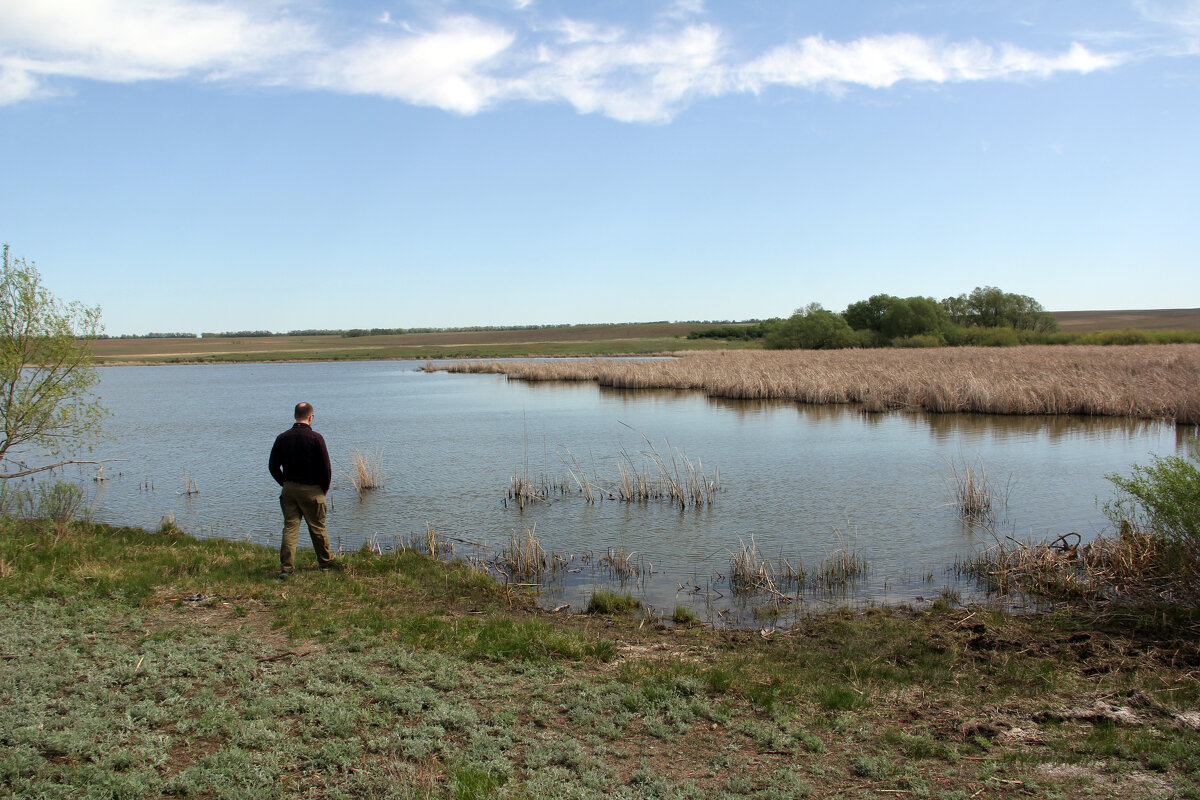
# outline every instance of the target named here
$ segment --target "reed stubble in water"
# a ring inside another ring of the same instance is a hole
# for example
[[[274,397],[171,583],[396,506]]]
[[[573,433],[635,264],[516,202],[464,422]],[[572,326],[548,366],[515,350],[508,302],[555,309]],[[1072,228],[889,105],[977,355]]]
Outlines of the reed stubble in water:
[[[617,388],[646,389],[695,389],[717,398],[784,400],[813,404],[860,403],[865,410],[916,409],[932,412],[970,412],[1004,414],[1071,414],[1166,419],[1187,423],[1200,423],[1200,344],[1120,346],[1029,346],[1006,348],[881,349],[822,351],[726,351],[680,354],[678,359],[641,361],[621,360],[478,362],[455,364],[445,368],[453,372],[493,373],[530,381],[593,381]]]
[[[991,487],[982,461],[974,463],[964,460],[959,463],[950,463],[952,492],[954,496],[954,505],[959,515],[968,521],[977,522],[990,522],[995,519],[994,501],[998,499]]]
[[[366,453],[354,448],[350,455],[350,468],[345,476],[360,498],[369,491],[383,486],[382,450],[377,450],[373,453]]]
[[[622,449],[618,461],[619,475],[615,480],[587,470],[575,455],[568,449],[563,458],[568,477],[551,478],[545,474],[531,476],[527,467],[512,476],[504,502],[512,501],[522,511],[527,505],[548,500],[554,494],[566,495],[572,485],[589,504],[605,498],[627,502],[666,501],[684,508],[712,505],[721,487],[719,469],[709,478],[701,461],[692,462],[683,452],[672,448],[667,441],[667,457],[664,457],[643,434],[648,450],[643,454],[646,460],[639,469],[629,453]]]

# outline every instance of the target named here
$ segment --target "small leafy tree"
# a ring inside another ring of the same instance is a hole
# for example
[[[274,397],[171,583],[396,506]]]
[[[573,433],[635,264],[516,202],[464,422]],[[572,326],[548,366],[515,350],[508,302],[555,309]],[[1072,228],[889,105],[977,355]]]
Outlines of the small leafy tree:
[[[860,343],[850,326],[842,316],[826,310],[818,303],[810,303],[769,333],[764,337],[764,346],[769,349],[836,349],[856,346]]]
[[[44,287],[35,266],[20,258],[10,258],[8,244],[3,244],[0,274],[0,415],[4,429],[0,433],[0,480],[25,476],[66,464],[80,462],[62,457],[95,435],[106,412],[90,392],[100,379],[92,364],[91,340],[101,331],[100,309],[75,302],[64,304]],[[29,464],[25,459],[30,457],[39,463]]]
[[[881,346],[894,339],[924,335],[937,335],[950,317],[944,307],[933,298],[916,296],[904,298],[879,293],[865,300],[850,304],[842,314],[849,326],[857,331],[870,331],[875,334],[874,341]]]
[[[892,304],[887,310],[880,321],[880,332],[889,339],[937,333],[947,318],[946,312],[938,302],[929,297],[909,297]]]
[[[876,294],[867,299],[849,304],[842,315],[853,329],[858,330],[882,331],[882,319],[888,311],[900,298],[886,294]]]
[[[970,293],[944,299],[942,305],[953,321],[957,324],[965,326],[996,327],[1008,327],[1020,330],[1032,330],[1042,332],[1052,332],[1058,329],[1056,319],[1031,297],[1014,293],[1007,293],[993,286],[977,287]]]

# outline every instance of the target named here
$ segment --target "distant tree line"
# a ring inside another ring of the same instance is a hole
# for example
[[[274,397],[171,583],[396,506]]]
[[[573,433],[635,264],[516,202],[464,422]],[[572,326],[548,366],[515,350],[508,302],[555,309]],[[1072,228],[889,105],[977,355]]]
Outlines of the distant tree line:
[[[530,325],[488,326],[390,328],[352,329],[335,332],[346,338],[380,335],[422,334],[435,333],[458,332],[471,332],[550,329],[574,327],[571,323],[562,323],[558,324]]]
[[[93,338],[100,339],[139,339],[162,338],[198,338],[197,334],[189,332],[152,332],[144,334],[122,334],[118,335],[98,334]]]
[[[881,293],[851,304],[841,313],[829,311],[816,302],[800,308],[788,319],[773,318],[752,325],[730,326],[695,332],[688,337],[761,340],[765,348],[832,349],[854,347],[913,346],[919,347],[973,344],[1017,344],[1022,342],[1022,332],[1045,334],[1057,331],[1057,321],[1035,300],[1029,296],[1005,292],[995,287],[975,287],[972,292],[938,301],[931,297],[897,297]]]
[[[286,334],[279,334],[266,330],[245,330],[241,331],[213,332],[203,332],[200,334],[201,338],[251,338],[281,336]]]
[[[577,327],[596,327],[657,324],[667,324],[666,320],[637,323],[599,323],[583,326],[571,323],[469,326],[453,327],[414,327],[334,329],[300,329],[283,332],[275,332],[267,330],[250,330],[215,332],[204,332],[198,335],[202,338],[258,338],[292,336],[340,336],[346,338],[355,338],[368,336],[468,332],[510,331],[555,329]],[[162,336],[195,337],[195,334],[161,334]],[[123,338],[154,338],[160,334],[148,334],[143,336],[131,336]]]

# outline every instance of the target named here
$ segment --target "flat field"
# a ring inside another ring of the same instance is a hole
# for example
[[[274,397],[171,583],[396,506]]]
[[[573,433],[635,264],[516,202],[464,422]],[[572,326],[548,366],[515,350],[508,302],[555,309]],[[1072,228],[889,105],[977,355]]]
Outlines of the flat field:
[[[715,327],[713,323],[682,323],[658,322],[578,325],[564,327],[395,334],[357,337],[325,336],[217,337],[198,339],[158,338],[97,340],[93,349],[100,364],[200,363],[329,360],[478,358],[628,355],[641,355],[702,350],[754,348],[754,343],[709,339],[687,340],[689,332]],[[1063,331],[1080,333],[1116,329],[1163,330],[1200,330],[1200,309],[1169,309],[1165,310],[1061,312],[1055,314]]]
[[[1200,308],[1186,309],[1126,310],[1091,311],[1053,312],[1061,330],[1065,332],[1077,332],[1082,333],[1103,330],[1200,330]]]
[[[730,348],[729,343],[713,340],[687,340],[687,333],[712,326],[699,323],[661,323],[562,326],[558,327],[509,330],[456,331],[352,337],[333,336],[301,336],[132,339],[104,339],[94,342],[94,351],[100,364],[244,362],[313,360],[414,359],[481,357],[648,354],[688,350]]]
[[[1028,798],[1200,798],[1200,638],[1194,609],[1077,608],[1046,616],[1010,616],[985,607],[960,608],[948,597],[921,611],[901,609],[819,615],[788,631],[719,632],[694,619],[670,625],[671,610],[620,616],[553,614],[462,563],[444,563],[418,552],[344,554],[341,571],[323,575],[305,549],[292,580],[276,581],[272,548],[178,534],[3,520],[0,532],[0,793],[15,797],[380,798],[576,798],[583,800],[790,798],[985,800]]]

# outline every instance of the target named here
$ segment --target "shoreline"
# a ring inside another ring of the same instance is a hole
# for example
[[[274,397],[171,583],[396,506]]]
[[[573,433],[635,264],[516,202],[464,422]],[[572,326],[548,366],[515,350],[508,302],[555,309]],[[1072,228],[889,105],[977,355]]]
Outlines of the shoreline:
[[[1096,795],[1151,799],[1197,795],[1200,643],[1195,612],[1144,611],[1121,617],[1085,610],[1034,617],[942,602],[927,610],[831,611],[788,633],[730,632],[609,615],[558,615],[537,609],[490,578],[417,552],[347,554],[336,574],[318,572],[311,551],[301,551],[298,575],[284,583],[271,577],[277,553],[265,546],[79,523],[61,525],[6,520],[0,544],[0,591],[7,614],[0,624],[0,675],[12,691],[0,710],[5,783],[16,795],[69,794],[104,785],[126,797],[228,794],[297,797],[336,790],[356,796],[489,797],[868,798],[899,795],[942,799]]]

